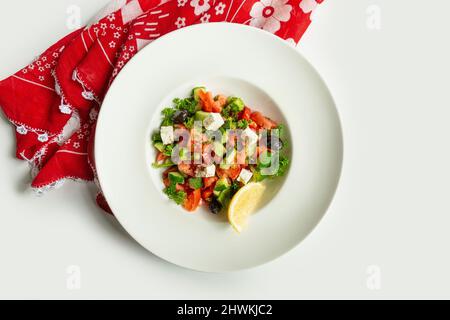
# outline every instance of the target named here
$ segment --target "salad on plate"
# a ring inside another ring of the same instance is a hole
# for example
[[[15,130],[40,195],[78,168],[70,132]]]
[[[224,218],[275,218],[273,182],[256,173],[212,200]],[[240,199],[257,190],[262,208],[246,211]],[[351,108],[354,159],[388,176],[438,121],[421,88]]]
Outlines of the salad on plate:
[[[159,128],[152,136],[152,143],[157,153],[153,168],[163,168],[162,179],[165,187],[163,191],[168,198],[192,213],[204,204],[212,214],[227,213],[228,221],[238,232],[242,231],[247,223],[247,218],[256,208],[265,195],[265,180],[276,179],[285,175],[288,169],[290,161],[285,152],[288,145],[284,125],[276,122],[260,112],[252,109],[240,98],[235,96],[215,95],[204,87],[195,87],[188,98],[177,98],[173,100],[173,106],[162,109],[162,120]]]

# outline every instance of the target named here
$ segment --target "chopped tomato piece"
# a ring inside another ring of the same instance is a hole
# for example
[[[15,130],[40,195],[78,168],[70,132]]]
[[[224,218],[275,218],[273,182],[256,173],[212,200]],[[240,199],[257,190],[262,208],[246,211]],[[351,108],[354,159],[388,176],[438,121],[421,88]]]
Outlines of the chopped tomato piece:
[[[188,194],[183,206],[186,210],[192,212],[196,210],[200,204],[201,198],[201,190],[199,189],[193,191]]]
[[[194,176],[195,174],[194,167],[190,164],[185,163],[182,163],[178,164],[178,170],[182,173],[189,176]]]
[[[241,171],[241,166],[239,165],[233,165],[228,169],[217,168],[217,174],[220,178],[224,177],[228,177],[233,180],[237,179]]]
[[[227,97],[223,95],[218,95],[215,100],[216,100],[217,105],[222,109],[227,103]]]
[[[184,185],[180,184],[176,184],[176,190],[179,191],[185,191],[185,189],[186,189]]]
[[[265,129],[273,129],[277,127],[277,123],[270,119],[264,116],[263,115],[262,113],[258,112],[253,112],[251,115],[251,119],[260,127],[264,128]]]
[[[203,184],[205,188],[208,188],[212,186],[217,182],[218,178],[216,177],[209,177],[207,178],[203,178]]]
[[[170,183],[170,179],[169,181],[168,177],[164,177],[166,178],[163,178],[163,182],[165,186],[165,187],[169,187]]]
[[[212,196],[213,192],[213,188],[211,186],[210,188],[204,189],[202,192],[202,199],[206,201],[210,199]]]
[[[258,125],[253,121],[252,120],[249,124],[249,127],[253,130],[255,131],[259,129]]]
[[[226,103],[226,99],[224,102],[222,97],[220,100],[215,101],[211,92],[206,92],[202,90],[198,92],[198,94],[202,108],[203,111],[207,112],[211,112],[220,113],[222,110],[223,105]]]
[[[159,164],[165,161],[168,157],[161,152],[158,152],[157,156],[156,157],[156,163],[160,163]]]
[[[239,118],[239,119],[244,120],[250,120],[250,117],[252,112],[250,108],[246,107],[244,107],[244,110],[240,113]]]

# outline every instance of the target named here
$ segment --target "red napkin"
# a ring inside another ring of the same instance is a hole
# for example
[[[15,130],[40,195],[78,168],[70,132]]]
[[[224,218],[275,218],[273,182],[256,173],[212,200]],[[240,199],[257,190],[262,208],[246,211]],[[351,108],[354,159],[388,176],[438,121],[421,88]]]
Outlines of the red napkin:
[[[31,163],[33,181],[31,185],[39,194],[61,185],[67,179],[87,181],[95,181],[96,174],[92,152],[93,134],[99,109],[110,84],[126,63],[141,49],[164,34],[192,24],[224,21],[250,25],[271,32],[293,44],[297,44],[311,22],[311,13],[322,0],[113,0],[100,14],[97,22],[70,34],[56,43],[29,65],[10,77],[0,82],[0,105],[5,115],[16,127],[17,157]],[[97,197],[98,204],[106,210],[110,211],[100,192]]]

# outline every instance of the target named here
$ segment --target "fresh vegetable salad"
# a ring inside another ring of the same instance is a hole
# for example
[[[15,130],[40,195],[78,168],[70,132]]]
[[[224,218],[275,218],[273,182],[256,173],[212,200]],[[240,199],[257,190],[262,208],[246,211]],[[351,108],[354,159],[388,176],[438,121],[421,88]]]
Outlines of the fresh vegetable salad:
[[[243,187],[252,183],[259,183],[266,179],[275,179],[284,175],[289,167],[289,159],[284,155],[288,142],[284,135],[284,127],[261,113],[248,107],[240,97],[215,95],[203,87],[195,87],[190,97],[173,99],[173,107],[166,107],[162,112],[162,120],[159,130],[152,135],[152,142],[157,151],[156,162],[152,165],[156,168],[165,168],[161,176],[165,186],[164,192],[166,196],[192,213],[201,205],[206,205],[212,214],[218,214],[228,207],[234,195]]]

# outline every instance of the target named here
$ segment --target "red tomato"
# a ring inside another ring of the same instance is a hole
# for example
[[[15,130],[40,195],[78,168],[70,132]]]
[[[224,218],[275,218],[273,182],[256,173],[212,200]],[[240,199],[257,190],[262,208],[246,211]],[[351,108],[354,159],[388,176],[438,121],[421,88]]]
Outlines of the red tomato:
[[[185,191],[186,189],[184,185],[180,184],[176,184],[176,190],[179,191]]]
[[[244,120],[250,120],[250,117],[252,112],[250,108],[246,107],[245,107],[243,111],[240,113],[239,118],[239,119]]]
[[[252,120],[249,124],[249,127],[255,131],[259,129],[258,125],[253,121]]]
[[[180,172],[185,174],[189,176],[194,176],[195,174],[193,166],[191,164],[181,163],[179,164],[178,165],[178,169]]]
[[[212,187],[210,188],[204,189],[202,192],[202,199],[206,201],[210,199],[213,193],[213,189]]]
[[[165,187],[169,187],[170,183],[170,181],[166,176],[164,179],[163,177],[163,182],[165,186]]]
[[[219,107],[222,108],[227,104],[227,97],[223,95],[219,95],[216,97],[216,101]]]
[[[160,164],[165,161],[168,157],[161,152],[158,152],[157,156],[156,157],[156,163],[159,163]]]
[[[270,119],[264,116],[263,115],[262,113],[258,112],[253,112],[251,115],[251,119],[260,127],[264,128],[265,129],[273,129],[277,127],[277,123]]]
[[[212,112],[219,113],[222,111],[222,107],[226,104],[226,97],[222,96],[219,96],[217,101],[215,100],[214,99],[212,93],[201,90],[198,94],[202,108],[203,111],[208,112]]]
[[[216,177],[209,177],[207,178],[203,178],[203,182],[204,188],[208,188],[212,186],[217,182],[218,178]]]
[[[241,166],[239,165],[233,165],[228,169],[217,168],[217,175],[222,178],[223,177],[228,177],[233,180],[237,179],[239,175],[241,170]]]
[[[198,207],[200,203],[201,197],[201,190],[199,189],[193,191],[188,194],[183,206],[187,211],[191,212],[195,211]]]

